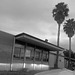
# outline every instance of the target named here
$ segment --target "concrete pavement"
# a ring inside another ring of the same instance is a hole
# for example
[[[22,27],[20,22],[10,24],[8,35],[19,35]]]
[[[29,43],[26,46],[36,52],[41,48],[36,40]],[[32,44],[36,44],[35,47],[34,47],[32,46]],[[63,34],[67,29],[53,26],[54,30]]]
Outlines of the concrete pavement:
[[[49,71],[51,70],[47,71],[41,72],[34,75],[75,75],[75,71],[73,71],[63,68],[65,69],[59,69],[53,70]]]

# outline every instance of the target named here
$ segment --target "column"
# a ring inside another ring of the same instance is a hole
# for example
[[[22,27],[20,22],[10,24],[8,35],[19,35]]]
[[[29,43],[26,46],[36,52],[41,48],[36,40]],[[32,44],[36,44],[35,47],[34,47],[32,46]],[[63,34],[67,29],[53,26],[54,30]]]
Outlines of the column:
[[[43,58],[43,49],[41,52],[41,70],[42,70]]]
[[[24,47],[24,59],[23,64],[23,68],[25,68],[25,63],[26,59],[25,54],[26,52],[27,42]]]
[[[49,70],[50,68],[50,62],[49,58],[50,56],[50,52],[48,50],[48,60]]]
[[[15,46],[15,36],[13,39],[13,43],[12,47],[11,56],[10,68],[11,72],[12,71],[13,59]]]
[[[21,49],[20,47],[19,56],[21,60]]]
[[[34,47],[34,51],[33,60],[33,67],[35,71],[35,65],[34,67],[35,59],[35,54],[36,50],[35,52],[36,48],[37,47]]]

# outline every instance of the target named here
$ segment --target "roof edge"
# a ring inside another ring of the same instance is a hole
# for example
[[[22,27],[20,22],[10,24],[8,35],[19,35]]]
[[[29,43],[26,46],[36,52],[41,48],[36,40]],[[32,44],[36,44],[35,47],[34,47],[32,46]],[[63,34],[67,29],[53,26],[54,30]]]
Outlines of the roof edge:
[[[21,33],[17,35],[14,36],[17,37],[23,35],[27,35],[28,36],[36,39],[46,43],[49,44],[50,44],[63,50],[65,49],[61,47],[60,47],[49,42],[46,42],[43,40],[33,36],[26,33]]]

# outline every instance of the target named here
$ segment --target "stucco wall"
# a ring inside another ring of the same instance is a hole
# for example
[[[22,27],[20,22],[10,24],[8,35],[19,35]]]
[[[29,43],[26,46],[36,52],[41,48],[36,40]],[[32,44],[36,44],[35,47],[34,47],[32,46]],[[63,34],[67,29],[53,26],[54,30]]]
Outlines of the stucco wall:
[[[13,41],[14,35],[12,35],[2,31],[0,31],[0,63],[3,63],[10,62],[10,60],[12,48]]]
[[[63,51],[61,51],[59,52],[60,55],[58,59],[58,66],[59,68],[64,68],[66,66],[64,65],[64,57],[61,57],[64,56]],[[61,55],[63,55],[61,56]]]
[[[59,56],[58,63],[58,67],[60,68],[64,68],[64,57]]]
[[[54,67],[55,59],[56,59],[56,55],[52,54],[50,54],[49,57],[49,65],[50,67]]]
[[[60,56],[63,55],[63,51],[61,51],[58,53],[62,55],[59,55],[58,60],[58,67],[60,68],[64,68],[65,67],[64,62],[64,57]],[[56,56],[55,51],[54,53],[50,53],[49,60],[49,65],[50,67],[54,67],[55,59],[56,61]]]

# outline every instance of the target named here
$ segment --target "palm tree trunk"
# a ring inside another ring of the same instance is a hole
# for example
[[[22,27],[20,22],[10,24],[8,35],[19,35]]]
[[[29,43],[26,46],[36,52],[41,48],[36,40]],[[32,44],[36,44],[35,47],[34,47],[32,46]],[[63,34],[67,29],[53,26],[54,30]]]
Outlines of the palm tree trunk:
[[[59,42],[60,38],[59,40],[60,36],[60,24],[58,24],[58,32],[57,43],[58,48],[59,46]],[[56,68],[58,68],[58,59],[59,51],[57,50],[56,60],[54,66]]]
[[[60,35],[60,24],[58,24],[58,32],[57,43],[58,48],[59,47]]]
[[[70,70],[71,66],[70,64],[71,60],[71,37],[69,37],[69,56],[68,67]]]

